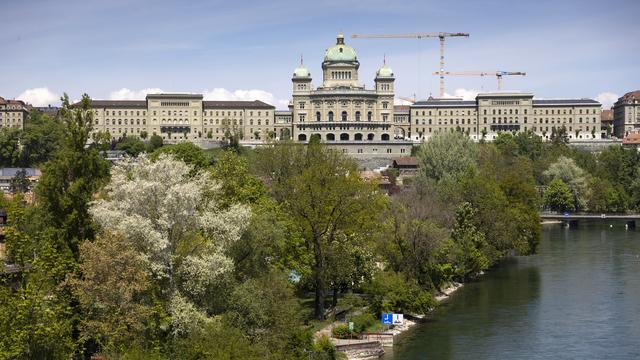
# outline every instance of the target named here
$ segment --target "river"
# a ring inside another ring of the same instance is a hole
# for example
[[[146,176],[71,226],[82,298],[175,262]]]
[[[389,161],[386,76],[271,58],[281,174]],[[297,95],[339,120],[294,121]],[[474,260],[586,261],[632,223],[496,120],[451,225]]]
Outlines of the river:
[[[544,225],[538,255],[512,258],[489,272],[479,281],[465,285],[425,321],[400,336],[396,345],[385,354],[384,360],[437,359],[640,359],[640,230],[626,230],[624,223],[612,222],[613,228],[603,222],[581,222],[578,228],[567,229],[557,225]]]

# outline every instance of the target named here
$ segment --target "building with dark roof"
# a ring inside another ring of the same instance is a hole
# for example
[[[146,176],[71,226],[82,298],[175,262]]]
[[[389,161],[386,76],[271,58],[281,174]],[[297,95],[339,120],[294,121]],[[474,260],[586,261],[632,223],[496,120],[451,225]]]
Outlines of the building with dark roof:
[[[275,107],[262,101],[213,101],[203,100],[203,94],[179,94],[164,93],[160,94],[148,94],[144,100],[92,100],[91,105],[95,114],[93,132],[107,132],[114,138],[120,138],[126,135],[149,137],[154,134],[161,136],[165,142],[196,141],[207,139],[214,141],[222,141],[227,131],[237,133],[242,140],[265,140],[274,136],[277,132],[274,116]]]
[[[15,177],[19,171],[24,170],[26,177],[32,184],[37,182],[42,174],[40,170],[35,168],[0,168],[0,191],[5,193],[9,193],[11,188],[11,182]]]
[[[481,139],[492,140],[501,132],[533,131],[544,139],[549,139],[553,131],[564,127],[571,140],[601,139],[602,133],[600,121],[601,104],[593,99],[534,99],[534,95],[529,93],[499,92],[495,93],[482,93],[477,95],[475,100],[467,100],[452,98],[432,98],[414,103],[410,108],[410,118],[411,124],[410,137],[414,140],[426,139],[436,133],[451,131],[462,131],[476,141]]]
[[[0,96],[0,128],[7,127],[23,129],[26,120],[31,108],[31,106],[20,100],[8,100]]]
[[[615,137],[622,138],[631,133],[640,131],[640,90],[635,91],[629,92],[621,97],[615,102],[613,108],[614,116],[613,124]]]

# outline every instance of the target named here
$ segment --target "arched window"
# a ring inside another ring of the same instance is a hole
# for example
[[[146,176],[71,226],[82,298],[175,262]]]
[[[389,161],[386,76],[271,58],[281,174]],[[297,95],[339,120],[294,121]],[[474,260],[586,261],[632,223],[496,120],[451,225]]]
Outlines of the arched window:
[[[372,121],[372,113],[370,110],[367,114],[367,121]]]
[[[326,136],[326,140],[329,141],[335,141],[335,135],[332,133],[328,133]]]
[[[349,139],[349,134],[347,133],[341,133],[340,136],[340,140],[343,141],[348,141]]]
[[[333,121],[333,113],[331,110],[328,114],[328,121],[331,122]]]
[[[382,134],[381,139],[383,141],[388,141],[390,137],[389,138],[389,134]]]
[[[355,116],[355,120],[359,122],[361,119],[361,115],[360,111],[356,111]]]
[[[363,137],[364,136],[360,133],[356,133],[354,136],[354,140],[358,141],[362,141]]]
[[[374,140],[374,135],[373,133],[369,133],[367,136],[367,140],[372,141]]]
[[[316,121],[321,121],[321,114],[320,112],[316,112]]]
[[[341,120],[343,121],[347,121],[347,112],[345,111],[344,110],[341,114]]]
[[[307,139],[306,134],[299,134],[298,137],[298,141],[306,141]]]

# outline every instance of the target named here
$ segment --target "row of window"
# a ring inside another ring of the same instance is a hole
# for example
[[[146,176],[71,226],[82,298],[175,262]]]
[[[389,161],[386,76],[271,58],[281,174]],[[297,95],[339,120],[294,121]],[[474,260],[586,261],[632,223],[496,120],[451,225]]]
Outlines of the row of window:
[[[332,71],[331,74],[332,79],[337,80],[348,80],[352,79],[352,73],[349,71]]]
[[[105,116],[126,116],[131,115],[140,116],[142,113],[142,116],[146,116],[146,111],[120,110],[105,110]],[[173,110],[173,112],[170,110],[162,110],[161,115],[174,115],[183,114],[183,110]],[[243,111],[226,111],[226,116],[243,116]],[[214,111],[206,111],[206,110],[202,112],[204,116],[214,116]],[[225,111],[215,111],[215,116],[225,116]],[[257,111],[257,116],[262,116],[262,111]],[[155,110],[152,112],[155,117],[158,113]],[[269,111],[265,111],[265,116],[269,116]],[[254,112],[250,110],[249,115],[253,116]],[[197,110],[192,113],[197,117]],[[187,115],[188,111],[184,109],[184,114]]]

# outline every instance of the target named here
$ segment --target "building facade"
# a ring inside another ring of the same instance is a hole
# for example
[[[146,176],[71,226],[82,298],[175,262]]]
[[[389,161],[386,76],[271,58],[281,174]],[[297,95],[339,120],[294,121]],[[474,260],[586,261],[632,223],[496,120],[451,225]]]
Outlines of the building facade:
[[[16,128],[23,129],[26,120],[30,110],[30,106],[20,100],[7,100],[1,97],[0,98],[0,128]]]
[[[302,63],[294,71],[292,79],[293,90],[291,111],[292,121],[292,138],[303,143],[315,136],[326,142],[347,142],[380,141],[389,142],[395,139],[403,139],[407,130],[396,124],[394,120],[394,75],[392,69],[385,64],[377,70],[374,80],[376,88],[367,90],[359,80],[359,63],[355,50],[344,43],[344,36],[339,34],[335,44],[327,49],[322,64],[322,85],[313,89],[311,73]]]
[[[275,107],[260,101],[206,101],[201,94],[148,94],[145,100],[92,100],[91,105],[94,111],[94,125],[93,132],[107,132],[114,138],[121,138],[126,135],[143,137],[155,134],[161,136],[166,142],[195,141],[204,139],[215,140],[223,140],[227,132],[235,133],[243,140],[264,140],[275,137],[276,131],[274,116]]]
[[[614,135],[619,138],[622,138],[631,133],[640,131],[640,90],[630,92],[619,98],[613,107],[613,121]]]
[[[430,98],[425,101],[419,101],[410,106],[410,119],[411,123],[410,136],[413,140],[427,139],[434,134],[447,131],[462,131],[476,141],[481,139],[492,140],[501,132],[533,131],[544,139],[549,139],[554,129],[565,128],[570,140],[601,139],[601,104],[595,100],[589,99],[535,100],[532,93],[479,93],[475,100],[469,101],[458,99],[440,99]]]

